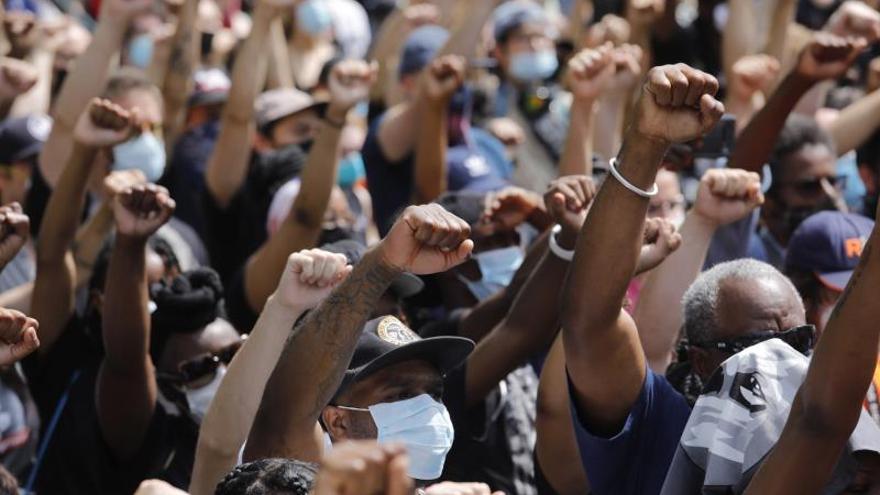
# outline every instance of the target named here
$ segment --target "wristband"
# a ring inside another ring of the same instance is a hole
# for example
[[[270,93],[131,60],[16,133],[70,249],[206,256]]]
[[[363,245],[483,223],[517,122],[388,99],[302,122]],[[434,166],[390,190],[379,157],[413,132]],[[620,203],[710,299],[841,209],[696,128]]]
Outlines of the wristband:
[[[644,198],[651,198],[657,195],[659,191],[658,185],[655,182],[651,190],[649,191],[644,190],[634,185],[624,178],[617,169],[617,158],[612,158],[609,163],[609,170],[612,176],[622,185],[627,189],[637,195]]]
[[[562,248],[558,243],[556,238],[562,229],[561,225],[557,224],[553,228],[549,237],[549,247],[551,252],[557,257],[565,261],[570,262],[572,261],[575,253],[575,251]]]

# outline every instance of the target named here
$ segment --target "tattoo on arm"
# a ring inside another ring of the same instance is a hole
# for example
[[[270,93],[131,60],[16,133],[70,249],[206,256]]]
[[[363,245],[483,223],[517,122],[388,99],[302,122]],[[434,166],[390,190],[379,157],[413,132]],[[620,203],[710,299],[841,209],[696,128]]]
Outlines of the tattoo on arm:
[[[834,320],[838,317],[841,310],[845,305],[852,291],[858,284],[858,282],[861,277],[864,268],[870,264],[870,259],[874,242],[874,239],[870,239],[865,247],[861,255],[861,262],[857,267],[852,276],[850,282],[839,299],[830,317],[829,322]]]

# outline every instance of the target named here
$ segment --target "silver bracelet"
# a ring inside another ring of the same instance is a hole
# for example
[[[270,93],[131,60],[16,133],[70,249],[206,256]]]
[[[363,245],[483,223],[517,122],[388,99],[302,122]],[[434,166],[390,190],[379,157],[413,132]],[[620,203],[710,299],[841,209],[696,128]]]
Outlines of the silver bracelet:
[[[563,228],[558,224],[552,228],[549,238],[549,247],[551,252],[557,257],[565,261],[570,262],[572,261],[575,253],[575,251],[562,248],[558,243],[556,238]]]
[[[659,191],[658,185],[655,183],[650,191],[646,191],[632,184],[621,175],[617,168],[617,159],[616,157],[609,160],[609,170],[614,178],[627,189],[637,195],[644,198],[651,198],[657,195]]]

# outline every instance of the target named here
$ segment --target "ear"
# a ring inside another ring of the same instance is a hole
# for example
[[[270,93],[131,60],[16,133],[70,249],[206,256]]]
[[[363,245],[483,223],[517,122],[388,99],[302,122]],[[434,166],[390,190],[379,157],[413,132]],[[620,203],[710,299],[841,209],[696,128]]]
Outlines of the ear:
[[[270,139],[265,136],[261,133],[257,132],[254,137],[254,148],[257,152],[262,153],[270,151],[273,149]]]
[[[349,438],[349,426],[348,415],[342,410],[336,407],[329,405],[322,410],[321,417],[323,424],[331,438],[334,442],[344,440]]]

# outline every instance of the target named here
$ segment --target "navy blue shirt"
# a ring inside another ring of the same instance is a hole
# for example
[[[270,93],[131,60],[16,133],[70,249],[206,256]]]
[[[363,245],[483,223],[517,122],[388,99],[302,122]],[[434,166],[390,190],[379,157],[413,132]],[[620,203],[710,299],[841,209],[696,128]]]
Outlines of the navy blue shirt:
[[[589,479],[592,492],[597,495],[654,495],[659,494],[691,411],[682,394],[675,390],[665,378],[648,370],[643,388],[621,431],[610,437],[593,434],[586,426],[577,409],[574,393],[570,391],[575,433],[584,469]]]
[[[391,161],[384,154],[378,141],[378,131],[384,116],[376,119],[370,127],[362,152],[365,163],[368,186],[373,202],[373,216],[380,233],[383,237],[390,229],[398,213],[412,202],[413,192],[415,154],[410,154],[398,162]],[[447,156],[447,167],[448,189],[454,191],[464,189],[486,191],[500,189],[509,184],[509,180],[513,172],[512,164],[505,158],[503,145],[495,138],[482,130],[471,128],[469,135],[470,147],[466,144],[450,147]]]

